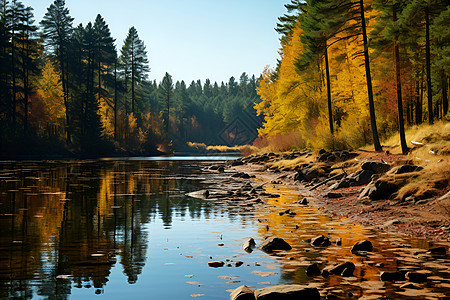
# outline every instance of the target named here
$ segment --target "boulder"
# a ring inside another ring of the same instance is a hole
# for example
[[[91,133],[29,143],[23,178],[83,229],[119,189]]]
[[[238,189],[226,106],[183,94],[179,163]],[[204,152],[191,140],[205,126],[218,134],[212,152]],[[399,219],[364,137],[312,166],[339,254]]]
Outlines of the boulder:
[[[440,247],[430,248],[427,253],[432,255],[445,256],[446,256],[446,248],[442,246]]]
[[[236,178],[240,178],[247,179],[251,178],[250,175],[247,174],[242,172],[239,172],[234,174],[230,177]]]
[[[381,281],[404,281],[405,279],[405,274],[400,272],[382,272],[380,276]]]
[[[331,245],[329,238],[322,235],[320,236],[318,236],[312,239],[311,240],[311,245],[318,247],[327,247]]]
[[[361,199],[365,197],[369,197],[371,200],[375,200],[388,199],[393,193],[397,192],[400,187],[400,184],[393,182],[381,180],[380,179],[373,182],[373,181],[368,185],[367,185],[361,193],[359,197],[359,199]]]
[[[371,242],[367,240],[363,240],[358,242],[352,247],[351,252],[353,253],[361,251],[365,251],[369,252],[373,251],[373,246]]]
[[[258,248],[259,249],[267,253],[271,253],[277,250],[291,250],[292,248],[288,243],[281,238],[273,237],[271,237],[262,242]]]
[[[371,171],[376,174],[385,173],[390,170],[390,165],[386,163],[377,161],[368,161],[364,163],[363,163],[361,167],[363,170],[367,170]]]
[[[246,253],[251,253],[256,246],[256,244],[253,238],[250,238],[246,241],[245,241],[242,247],[244,251],[248,252]]]
[[[416,172],[423,170],[423,167],[419,166],[409,165],[404,165],[400,167],[393,173],[400,175],[398,174],[403,174],[407,173]]]
[[[210,267],[217,268],[222,267],[226,264],[222,261],[211,261],[213,262],[208,262],[208,266]]]
[[[326,197],[330,198],[331,199],[335,199],[344,197],[342,196],[344,195],[340,193],[330,192],[328,193],[327,193]]]
[[[240,166],[245,164],[240,160],[234,160],[231,164],[231,166]]]
[[[306,300],[320,300],[320,294],[317,288],[313,288],[301,285],[291,284],[293,285],[281,285],[269,287],[264,288],[255,290],[255,299],[260,300],[281,300],[279,299],[288,300],[295,300],[299,299]]]
[[[348,276],[352,276],[355,269],[355,265],[351,262],[347,262],[345,263],[339,264],[330,268],[327,268],[327,271],[331,274],[348,277]]]
[[[234,290],[230,295],[230,299],[233,300],[255,300],[255,298],[254,291],[245,285],[242,285]]]
[[[320,270],[318,265],[316,264],[318,263],[313,263],[313,264],[307,267],[306,272],[307,276],[311,277],[316,276],[321,274],[321,270]]]
[[[405,276],[408,281],[416,283],[422,283],[427,281],[427,274],[423,273],[413,272],[407,272]]]

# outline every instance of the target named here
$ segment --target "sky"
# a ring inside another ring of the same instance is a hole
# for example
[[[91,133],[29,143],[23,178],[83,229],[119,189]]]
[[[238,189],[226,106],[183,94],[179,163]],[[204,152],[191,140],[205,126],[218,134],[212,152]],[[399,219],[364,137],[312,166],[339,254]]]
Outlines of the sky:
[[[204,80],[208,78],[213,82],[227,82],[232,75],[237,79],[244,72],[258,77],[267,65],[274,67],[279,56],[279,36],[275,29],[278,17],[286,13],[284,5],[290,0],[125,0],[66,0],[66,4],[74,21],[74,26],[94,21],[97,14],[101,14],[110,28],[112,35],[116,40],[119,50],[122,45],[130,27],[134,26],[147,48],[150,69],[149,79],[160,82],[167,71],[176,80],[185,80],[188,84],[193,80]],[[21,0],[25,5],[33,7],[37,24],[41,20],[53,0]]]

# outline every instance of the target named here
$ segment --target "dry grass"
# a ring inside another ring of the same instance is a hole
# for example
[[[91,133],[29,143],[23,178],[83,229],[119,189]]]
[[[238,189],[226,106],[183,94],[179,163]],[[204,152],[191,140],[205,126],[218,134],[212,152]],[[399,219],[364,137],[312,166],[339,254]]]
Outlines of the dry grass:
[[[431,156],[427,154],[450,155],[450,122],[440,121],[432,125],[424,124],[420,126],[414,126],[407,129],[405,133],[406,137],[407,145],[416,156],[422,159],[429,159]],[[401,150],[399,136],[397,134],[384,142],[383,143],[383,147],[393,153],[400,154]],[[416,143],[418,143],[424,144],[422,145]],[[429,152],[431,151],[435,154]]]
[[[414,196],[419,199],[424,199],[445,194],[449,190],[450,176],[450,123],[445,121],[441,121],[431,125],[426,124],[419,126],[415,126],[406,130],[406,136],[408,147],[410,147],[410,152],[407,157],[407,160],[414,164],[425,168],[415,176],[409,178],[408,183],[400,189],[397,195],[397,199],[404,199],[409,196]],[[384,143],[384,148],[389,150],[393,153],[399,153],[401,150],[398,135],[388,140]]]
[[[189,142],[187,143],[190,148],[191,148],[201,152],[205,151],[214,152],[220,152],[224,153],[229,152],[240,152],[243,156],[249,155],[257,151],[257,148],[251,145],[235,146],[232,147],[223,145],[215,145],[207,146],[206,144],[202,143],[195,143]]]
[[[314,160],[314,156],[309,156],[311,157],[306,158],[306,156],[301,156],[291,160],[287,159],[280,160],[273,162],[268,163],[267,166],[271,169],[293,169],[301,164],[310,163]]]

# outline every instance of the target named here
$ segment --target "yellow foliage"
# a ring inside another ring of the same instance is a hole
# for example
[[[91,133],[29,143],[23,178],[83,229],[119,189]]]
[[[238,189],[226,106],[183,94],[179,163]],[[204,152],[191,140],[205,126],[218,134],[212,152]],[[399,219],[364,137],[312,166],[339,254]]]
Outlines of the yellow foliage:
[[[41,112],[36,114],[39,118],[32,120],[37,123],[45,122],[51,125],[57,125],[61,123],[61,119],[65,119],[65,110],[62,87],[60,80],[60,74],[56,72],[51,61],[47,60],[42,70],[42,75],[39,79],[38,84],[38,88],[36,92],[36,99],[34,99],[33,107],[33,111],[37,111]]]
[[[298,21],[290,37],[283,42],[280,52],[281,60],[277,73],[268,68],[264,70],[257,93],[261,96],[262,102],[254,106],[257,112],[266,118],[262,128],[258,130],[261,137],[281,136],[295,132],[302,136],[304,147],[318,149],[340,149],[349,147],[356,148],[371,142],[371,137],[367,86],[364,63],[364,59],[361,55],[362,47],[362,36],[347,38],[348,33],[343,32],[328,40],[328,50],[333,119],[335,131],[332,135],[329,128],[324,56],[320,57],[316,64],[311,64],[305,71],[297,72],[295,65],[296,61],[301,55],[304,49],[301,39],[303,32]],[[392,128],[392,119],[383,117],[383,128]],[[368,17],[374,17],[378,12],[371,12]],[[346,26],[351,26],[355,21],[350,21]],[[380,88],[374,92],[380,94]],[[381,102],[377,106],[382,106],[381,100],[375,99]],[[374,22],[369,22],[372,27]]]

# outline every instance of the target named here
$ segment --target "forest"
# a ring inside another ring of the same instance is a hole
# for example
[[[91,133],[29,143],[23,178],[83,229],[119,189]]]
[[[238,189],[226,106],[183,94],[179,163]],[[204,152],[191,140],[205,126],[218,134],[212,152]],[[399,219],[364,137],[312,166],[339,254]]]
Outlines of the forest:
[[[64,0],[55,0],[48,8],[42,20],[36,26],[32,7],[28,7],[18,0],[0,0],[0,155],[7,157],[18,155],[44,155],[48,154],[97,156],[106,155],[151,155],[181,151],[191,151],[186,142],[211,144],[234,145],[252,142],[262,124],[262,117],[257,117],[253,106],[260,101],[256,91],[258,79],[243,72],[238,79],[231,77],[228,82],[214,83],[207,79],[203,82],[199,80],[188,83],[181,81],[174,82],[171,75],[166,73],[160,82],[149,79],[150,65],[145,43],[140,39],[136,27],[130,28],[121,48],[112,36],[107,23],[100,14],[91,23],[75,25]]]
[[[402,152],[406,154],[405,126],[414,126],[427,122],[432,125],[436,120],[450,120],[448,109],[448,97],[450,69],[450,2],[446,0],[305,0],[292,0],[286,7],[287,13],[280,17],[276,29],[281,35],[280,59],[275,69],[265,68],[257,91],[263,100],[255,106],[259,115],[265,116],[263,127],[259,129],[260,138],[256,141],[258,146],[277,145],[279,151],[293,148],[328,149],[353,149],[370,144],[378,151],[382,150],[382,141],[391,136],[399,134]]]

